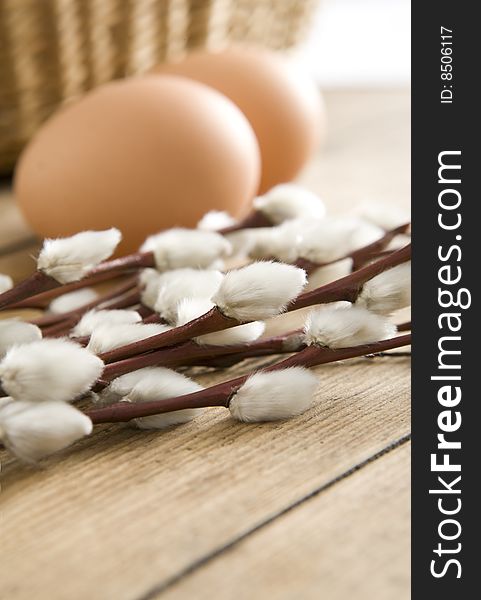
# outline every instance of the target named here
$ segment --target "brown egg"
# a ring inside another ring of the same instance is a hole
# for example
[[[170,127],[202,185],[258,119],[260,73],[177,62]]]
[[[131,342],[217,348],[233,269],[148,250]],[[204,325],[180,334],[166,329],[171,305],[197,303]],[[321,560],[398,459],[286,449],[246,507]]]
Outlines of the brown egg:
[[[293,179],[312,155],[325,132],[325,117],[322,99],[318,90],[311,80],[305,77],[282,57],[273,52],[262,49],[249,47],[235,47],[219,52],[198,51],[177,62],[160,65],[153,71],[160,74],[165,73],[182,75],[202,82],[220,91],[232,100],[248,118],[257,136],[261,152],[262,170],[260,189],[261,193],[275,185]]]
[[[98,88],[76,103],[60,111],[44,125],[24,151],[15,173],[15,193],[19,206],[33,229],[40,235],[46,237],[69,235],[83,229],[100,229],[116,226],[124,233],[123,252],[136,249],[148,234],[173,226],[194,226],[204,213],[212,209],[224,210],[236,215],[245,213],[258,187],[260,171],[259,149],[254,133],[246,118],[234,104],[218,92],[200,83],[180,77],[164,77],[152,76],[111,83]]]

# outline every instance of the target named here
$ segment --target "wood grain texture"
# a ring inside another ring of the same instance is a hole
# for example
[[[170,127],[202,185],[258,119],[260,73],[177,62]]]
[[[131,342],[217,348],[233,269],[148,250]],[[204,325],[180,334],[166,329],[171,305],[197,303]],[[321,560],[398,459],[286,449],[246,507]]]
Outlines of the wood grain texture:
[[[12,200],[12,196],[9,187],[0,184],[0,255],[17,248],[27,246],[34,242],[34,238],[30,230]]]
[[[322,194],[331,210],[340,211],[350,210],[357,203],[369,201],[392,203],[409,208],[410,201],[410,91],[406,90],[361,90],[326,93],[326,101],[329,119],[328,140],[316,159],[308,165],[301,177],[302,181]]]
[[[161,591],[152,594],[151,598],[209,600],[214,597],[239,600],[252,600],[264,598],[287,600],[292,598],[342,600],[349,598],[372,600],[407,600],[410,596],[410,551],[409,536],[405,535],[410,523],[410,494],[404,482],[409,475],[410,445],[408,441],[332,485],[325,487],[292,510],[228,549],[219,557],[201,566],[188,576],[173,582]]]
[[[410,90],[400,90],[329,91],[324,94],[329,121],[327,141],[315,157],[306,167],[300,177],[300,181],[320,193],[331,211],[336,212],[351,210],[356,204],[366,201],[385,202],[410,207]],[[33,235],[12,201],[12,195],[7,182],[0,183],[0,250],[11,243],[31,241]],[[15,276],[17,272],[18,262],[10,268],[7,260],[0,263],[0,269]],[[27,260],[25,269],[32,269],[32,262]],[[24,257],[29,257],[30,250]]]
[[[211,409],[190,425],[163,432],[138,432],[122,426],[108,426],[73,448],[47,459],[40,470],[3,461],[1,504],[2,522],[0,576],[6,598],[47,598],[50,590],[56,589],[56,598],[135,598],[243,534],[391,444],[409,433],[408,361],[404,358],[373,359],[364,359],[318,368],[321,385],[316,406],[299,418],[283,423],[248,426],[231,421],[226,410]]]
[[[11,600],[148,599],[168,585],[166,596],[180,599],[203,598],[209,594],[218,598],[361,598],[404,599],[409,575],[407,556],[409,533],[407,498],[409,491],[409,459],[404,447],[380,457],[386,450],[408,438],[410,430],[409,358],[391,357],[357,360],[317,368],[321,388],[314,408],[291,422],[248,426],[233,422],[226,410],[212,409],[188,425],[161,432],[139,432],[124,426],[103,426],[90,438],[43,462],[40,469],[24,466],[1,450],[0,536],[2,551],[0,566],[0,596]],[[301,179],[324,196],[332,211],[346,210],[364,199],[409,204],[409,91],[355,92],[343,91],[326,94],[331,133],[325,150],[309,165]],[[34,265],[32,258],[37,249],[7,190],[0,197],[0,270],[19,280],[30,273]],[[263,361],[245,363],[230,371],[195,375],[201,383],[216,382],[247,372]],[[369,580],[361,591],[363,572]],[[257,589],[249,590],[249,577]]]

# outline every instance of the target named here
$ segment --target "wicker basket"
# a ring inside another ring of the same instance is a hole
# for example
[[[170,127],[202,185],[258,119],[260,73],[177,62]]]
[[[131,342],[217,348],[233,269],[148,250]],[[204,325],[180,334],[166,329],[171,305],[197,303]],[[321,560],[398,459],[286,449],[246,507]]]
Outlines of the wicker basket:
[[[145,71],[161,61],[177,56],[194,47],[217,47],[240,40],[258,43],[276,49],[286,48],[295,44],[303,34],[318,0],[0,0],[0,172],[9,172],[22,148],[42,122],[61,104],[77,98],[93,87],[107,81]]]

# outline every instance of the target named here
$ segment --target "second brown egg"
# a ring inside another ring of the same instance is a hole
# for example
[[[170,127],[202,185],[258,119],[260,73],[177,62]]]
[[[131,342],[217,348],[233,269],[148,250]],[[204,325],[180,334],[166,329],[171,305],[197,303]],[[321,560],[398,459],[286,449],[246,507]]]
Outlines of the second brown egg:
[[[120,252],[136,250],[147,235],[174,226],[193,227],[208,210],[224,210],[236,216],[246,213],[258,187],[260,166],[258,145],[253,131],[244,115],[234,104],[212,88],[186,78],[170,77],[141,77],[103,85],[59,112],[46,122],[26,148],[17,167],[15,178],[15,192],[18,204],[31,228],[42,237],[67,236],[83,229],[103,229],[115,226],[122,230],[123,239]]]
[[[190,54],[180,61],[160,65],[152,72],[160,74],[175,74],[194,79],[215,88],[233,101],[247,117],[256,134],[261,152],[262,172],[259,194],[265,192],[276,184],[293,180],[317,148],[325,133],[325,114],[321,95],[312,81],[303,75],[283,57],[271,51],[259,48],[238,46],[215,52],[199,51]]]

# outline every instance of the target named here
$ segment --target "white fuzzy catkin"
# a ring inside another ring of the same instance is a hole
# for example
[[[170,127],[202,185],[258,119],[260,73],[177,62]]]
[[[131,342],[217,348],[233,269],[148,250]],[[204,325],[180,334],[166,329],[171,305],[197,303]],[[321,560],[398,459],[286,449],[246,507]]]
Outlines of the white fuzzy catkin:
[[[358,215],[365,219],[386,230],[390,230],[406,223],[410,223],[411,218],[410,211],[398,205],[387,202],[382,203],[366,202],[357,207],[355,211]]]
[[[301,367],[294,367],[269,373],[261,372],[253,374],[239,390],[235,393],[230,401],[229,408],[231,414],[235,419],[246,422],[272,421],[286,419],[302,414],[312,405],[314,395],[319,383],[318,378],[308,370]]]
[[[110,310],[91,310],[84,314],[82,318],[70,333],[70,337],[77,337],[90,336],[94,330],[103,325],[113,326],[121,324],[130,324],[139,323],[142,319],[140,315],[137,311],[124,309],[114,309]]]
[[[370,244],[382,238],[385,233],[383,229],[375,224],[364,219],[346,216],[341,218],[345,223],[347,227],[351,226],[351,232],[349,248],[349,252],[352,252]]]
[[[23,400],[33,402],[56,401],[71,401],[89,389],[101,374],[104,366],[103,362],[86,349],[71,340],[65,339],[48,338],[11,347],[7,352],[0,364],[0,378],[3,389],[16,400]]]
[[[197,228],[201,230],[210,231],[217,231],[234,225],[238,222],[229,213],[222,211],[213,210],[206,213],[197,224]]]
[[[144,286],[153,281],[157,281],[160,276],[159,272],[153,268],[143,268],[139,273],[138,277],[139,285]]]
[[[201,345],[226,346],[252,342],[262,336],[265,330],[265,324],[261,321],[256,321],[224,330],[196,337],[194,341]],[[198,298],[186,298],[178,305],[178,319],[176,325],[182,325],[206,313],[215,306],[212,302],[206,299]]]
[[[98,293],[92,288],[87,287],[67,293],[57,297],[49,304],[48,309],[49,312],[55,314],[62,314],[76,309],[86,305],[98,298]]]
[[[373,224],[355,217],[335,216],[322,219],[310,219],[300,218],[287,221],[275,227],[262,229],[251,242],[249,255],[254,258],[275,258],[284,262],[293,263],[299,259],[306,259],[312,262],[321,264],[329,262],[345,257],[350,253],[384,236],[384,231]]]
[[[209,298],[185,298],[180,301],[177,307],[177,318],[175,324],[176,327],[183,325],[203,315],[216,306]]]
[[[265,194],[254,199],[253,203],[254,209],[263,213],[275,224],[281,223],[289,219],[293,219],[301,217],[306,218],[322,218],[326,211],[324,203],[318,195],[296,184],[287,183],[285,184],[280,184],[272,188]]]
[[[306,291],[309,291],[325,285],[350,274],[352,270],[353,260],[350,258],[347,258],[337,261],[319,268],[310,273],[308,277],[308,283],[306,287]]]
[[[113,228],[103,231],[84,231],[67,238],[51,239],[45,239],[37,261],[38,269],[63,284],[80,280],[95,266],[111,256],[121,239],[121,234],[118,229]]]
[[[283,311],[292,300],[296,298],[306,284],[306,272],[292,265],[263,261],[253,263],[237,270],[230,271],[226,274],[218,291],[211,299],[225,315],[243,322],[268,319]]]
[[[13,287],[13,282],[12,278],[8,275],[0,273],[0,294],[9,290]]]
[[[392,239],[386,247],[385,250],[397,250],[402,248],[412,242],[411,236],[404,234],[396,234]]]
[[[5,406],[8,404],[15,401],[9,396],[2,396],[4,397],[0,397],[0,410]]]
[[[307,229],[313,226],[313,222],[305,219],[294,219],[286,221],[280,225],[269,228],[259,228],[252,238],[249,252],[249,256],[253,258],[262,258],[266,259],[273,258],[290,263],[295,262],[299,257],[299,246]],[[314,222],[323,222],[315,220]]]
[[[198,344],[216,346],[225,346],[250,343],[256,340],[262,336],[265,330],[265,324],[261,321],[255,321],[248,323],[217,332],[198,336],[195,340]]]
[[[127,396],[137,383],[143,379],[151,370],[157,367],[145,367],[122,375],[112,380],[107,387],[102,390],[98,396],[98,402],[103,405],[114,403],[121,401]]]
[[[220,234],[208,231],[175,228],[164,232],[148,237],[141,248],[141,252],[153,252],[156,264],[156,268],[161,271],[190,267],[195,268],[210,268],[217,261],[230,255],[232,249],[230,243]]]
[[[354,217],[329,217],[325,219],[306,226],[297,247],[297,256],[321,264],[337,260],[346,256],[350,253],[379,239],[384,235],[383,230],[373,224]]]
[[[225,261],[222,259],[217,259],[209,266],[209,270],[210,269],[222,272],[225,268]],[[231,248],[230,255],[231,256],[232,254],[232,250]]]
[[[410,261],[389,269],[365,283],[359,296],[356,302],[357,305],[366,307],[369,310],[377,314],[388,315],[400,309],[411,305],[411,261]]]
[[[25,322],[14,319],[7,319],[0,322],[0,360],[12,346],[39,340],[42,338],[42,333],[39,327],[30,323]]]
[[[159,285],[157,299],[154,306],[154,310],[160,314],[164,319],[170,323],[176,323],[179,302],[186,298],[196,297],[210,299],[218,290],[224,276],[220,271],[214,270],[206,270],[190,269],[186,268],[167,272],[161,275],[158,281]]]
[[[169,369],[161,367],[148,367],[121,376],[114,380],[101,394],[101,400],[116,401],[121,400],[136,403],[167,399],[191,393],[204,389],[200,385],[181,374]],[[202,409],[186,409],[147,417],[138,418],[133,420],[136,426],[142,429],[157,429],[188,422],[200,413]]]
[[[143,305],[149,308],[153,311],[158,295],[159,288],[160,286],[159,279],[161,275],[156,269],[147,268],[142,270],[139,276],[140,298]]]
[[[11,453],[27,462],[35,462],[44,457],[67,447],[92,432],[92,422],[87,416],[72,406],[62,402],[48,401],[41,403],[22,401],[13,401],[0,408],[0,439]]]
[[[177,319],[175,323],[176,326],[181,326],[197,318],[210,311],[215,305],[209,298],[194,297],[192,298],[184,298],[179,302],[177,312]]]
[[[148,324],[138,323],[132,324],[118,324],[114,325],[110,324],[102,325],[97,328],[92,332],[87,348],[91,352],[95,354],[101,354],[131,343],[139,341],[168,331],[171,327],[161,324],[148,323]]]
[[[232,247],[232,256],[238,259],[240,259],[248,257],[251,249],[255,243],[257,236],[262,234],[265,229],[271,229],[270,227],[268,228],[253,228],[241,229],[225,235]]]
[[[244,243],[243,251],[252,259],[268,259],[276,256],[275,252],[277,231],[280,226],[269,227],[243,230],[241,232],[244,236],[243,245]]]
[[[373,343],[393,337],[396,332],[396,327],[385,318],[372,313],[365,309],[345,303],[336,303],[332,306],[327,305],[312,311],[307,318],[305,326],[305,342],[309,345],[317,345],[332,348],[343,348]]]

